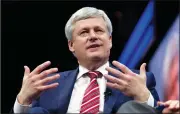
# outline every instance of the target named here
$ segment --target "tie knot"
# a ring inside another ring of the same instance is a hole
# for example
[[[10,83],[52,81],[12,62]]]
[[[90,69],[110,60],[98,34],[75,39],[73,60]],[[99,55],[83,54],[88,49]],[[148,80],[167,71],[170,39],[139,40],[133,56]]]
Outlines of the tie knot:
[[[102,77],[102,73],[98,71],[90,71],[87,73],[91,80],[95,78]]]

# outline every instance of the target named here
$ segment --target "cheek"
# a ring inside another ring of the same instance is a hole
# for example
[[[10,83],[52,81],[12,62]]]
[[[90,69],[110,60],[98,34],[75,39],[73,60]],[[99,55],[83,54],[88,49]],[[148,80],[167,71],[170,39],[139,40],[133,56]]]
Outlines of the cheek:
[[[85,50],[85,46],[86,46],[84,41],[76,41],[75,45],[74,46],[74,47],[76,51],[79,50],[77,51],[81,50]]]
[[[111,49],[112,45],[112,43],[108,41],[106,41],[105,45],[106,49]]]

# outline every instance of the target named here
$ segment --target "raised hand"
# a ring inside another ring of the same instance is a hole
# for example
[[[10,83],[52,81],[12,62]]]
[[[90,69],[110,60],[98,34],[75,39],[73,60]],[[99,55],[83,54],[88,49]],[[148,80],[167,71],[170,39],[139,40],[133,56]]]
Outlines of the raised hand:
[[[59,70],[56,68],[51,68],[47,70],[43,70],[48,67],[51,63],[52,62],[48,61],[38,66],[31,72],[28,66],[24,66],[25,72],[24,70],[24,74],[22,86],[20,91],[17,97],[19,103],[23,105],[27,105],[31,104],[31,102],[37,98],[38,98],[42,91],[53,88],[57,87],[60,84],[56,83],[48,84],[47,83],[55,80],[59,78],[60,76],[61,75],[57,74],[51,76],[47,76],[53,73],[55,73]]]
[[[112,64],[121,70],[120,72],[119,70],[109,67],[107,67],[106,70],[110,73],[116,76],[117,77],[115,77],[108,75],[104,75],[106,79],[110,81],[111,82],[107,82],[107,86],[114,88],[119,90],[126,95],[132,97],[136,100],[142,102],[143,102],[147,101],[150,95],[150,93],[146,86],[146,72],[145,68],[146,64],[144,63],[141,65],[140,70],[140,74],[137,74],[131,71],[129,68],[122,64],[117,61],[113,61]]]
[[[164,105],[165,107],[162,113],[164,114],[168,114],[166,113],[171,114],[169,113],[174,114],[180,114],[180,109],[179,100],[169,100],[165,102],[158,102],[158,105]]]

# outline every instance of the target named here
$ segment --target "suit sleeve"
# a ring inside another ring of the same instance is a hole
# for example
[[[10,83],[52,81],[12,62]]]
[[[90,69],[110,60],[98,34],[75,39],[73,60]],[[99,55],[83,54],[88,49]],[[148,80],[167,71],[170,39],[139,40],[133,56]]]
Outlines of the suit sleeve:
[[[154,76],[153,73],[149,72],[146,73],[147,78],[146,85],[154,99],[154,106],[157,106],[157,101],[159,101],[159,97],[157,92],[155,88],[156,85],[156,81]],[[118,97],[112,110],[112,113],[116,113],[119,108],[120,106],[121,108],[121,105],[128,101],[133,100],[133,98],[131,97],[126,96],[120,92],[119,91],[119,95],[118,96],[120,97]],[[137,70],[131,70],[134,72],[139,74],[139,71]]]
[[[34,102],[30,105],[32,106],[24,106],[18,103],[17,99],[16,99],[14,107],[13,107],[9,113],[12,114],[17,114],[15,113],[21,114],[28,113],[26,114],[30,113],[43,114],[49,114],[49,112],[45,109],[41,107],[38,107],[38,101],[32,101]]]
[[[153,73],[149,72],[147,74],[147,84],[146,82],[148,89],[149,89],[151,93],[154,98],[154,106],[158,105],[157,104],[157,101],[159,101],[159,97],[157,92],[155,88],[156,84],[156,81],[154,76]]]

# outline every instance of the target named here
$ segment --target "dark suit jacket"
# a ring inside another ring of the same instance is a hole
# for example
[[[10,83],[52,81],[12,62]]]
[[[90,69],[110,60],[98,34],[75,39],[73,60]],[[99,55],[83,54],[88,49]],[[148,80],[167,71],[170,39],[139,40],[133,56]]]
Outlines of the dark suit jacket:
[[[72,92],[77,76],[78,72],[78,67],[77,69],[63,72],[60,72],[60,76],[62,76],[57,80],[55,81],[59,83],[59,86],[56,88],[48,90],[42,93],[40,97],[35,101],[33,102],[32,107],[34,107],[30,109],[29,112],[34,113],[46,113],[59,114],[63,114],[67,113],[68,108]],[[112,93],[107,96],[106,95],[104,106],[104,113],[116,113],[121,105],[126,102],[130,100],[134,100],[130,97],[128,97],[123,94],[119,91],[115,89],[109,88],[107,86],[106,90],[110,91]],[[155,100],[155,104],[156,106],[156,101],[160,100],[159,99],[158,95],[155,89],[156,82],[153,74],[149,72],[147,72],[147,86],[153,96]],[[139,73],[139,71],[132,70],[135,71],[133,72]]]

